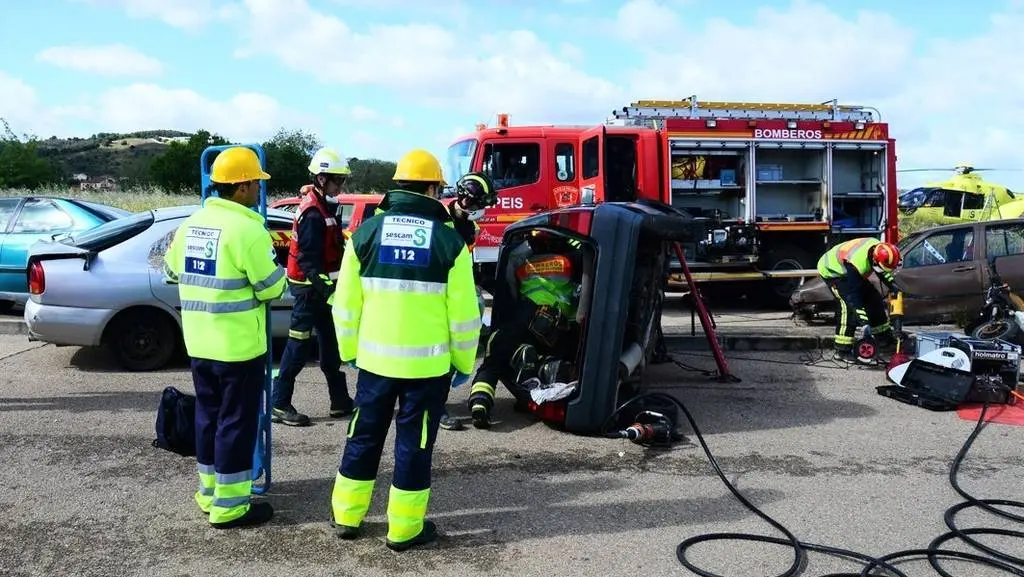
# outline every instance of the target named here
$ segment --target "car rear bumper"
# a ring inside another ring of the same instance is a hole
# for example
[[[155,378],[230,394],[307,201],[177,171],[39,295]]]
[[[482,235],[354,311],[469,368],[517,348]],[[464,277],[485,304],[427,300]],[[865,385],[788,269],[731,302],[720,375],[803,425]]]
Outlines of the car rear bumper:
[[[28,337],[30,341],[40,341],[61,345],[84,346],[99,346],[104,328],[108,320],[114,315],[115,311],[108,309],[97,309],[74,307],[67,307],[41,304],[29,298],[25,305],[24,319],[28,329]]]

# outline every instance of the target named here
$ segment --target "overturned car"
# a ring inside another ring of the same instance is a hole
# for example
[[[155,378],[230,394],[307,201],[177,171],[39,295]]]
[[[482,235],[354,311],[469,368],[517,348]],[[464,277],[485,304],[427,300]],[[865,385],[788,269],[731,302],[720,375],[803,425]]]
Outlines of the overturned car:
[[[646,368],[664,354],[660,322],[673,242],[701,238],[703,225],[667,205],[649,202],[607,203],[588,206],[576,206],[545,212],[510,225],[504,233],[498,257],[491,315],[491,332],[512,331],[530,347],[519,347],[514,354],[492,350],[497,339],[491,339],[484,360],[498,353],[499,379],[517,400],[517,405],[557,428],[577,434],[600,434],[618,404],[642,391]],[[562,266],[575,288],[572,307],[548,314],[549,307],[530,305],[526,313],[518,273],[527,256],[541,252],[555,257],[541,260],[543,266]]]

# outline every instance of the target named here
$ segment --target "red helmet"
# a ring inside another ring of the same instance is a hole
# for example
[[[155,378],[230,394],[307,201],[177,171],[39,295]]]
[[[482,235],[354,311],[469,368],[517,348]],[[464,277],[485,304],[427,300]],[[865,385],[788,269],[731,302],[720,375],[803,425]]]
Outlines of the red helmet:
[[[901,261],[901,256],[899,250],[895,245],[885,242],[881,242],[873,247],[871,254],[871,258],[873,265],[890,272],[896,269],[899,265]]]

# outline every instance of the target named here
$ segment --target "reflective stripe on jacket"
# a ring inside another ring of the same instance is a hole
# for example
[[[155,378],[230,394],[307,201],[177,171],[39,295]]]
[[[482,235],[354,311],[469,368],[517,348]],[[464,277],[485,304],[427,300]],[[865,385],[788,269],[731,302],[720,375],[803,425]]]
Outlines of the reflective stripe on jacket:
[[[265,317],[265,303],[281,296],[286,288],[285,270],[277,263],[271,237],[264,224],[264,218],[254,211],[233,201],[212,197],[204,201],[204,206],[184,221],[177,230],[165,256],[165,272],[170,279],[178,283],[184,343],[189,357],[228,362],[251,360],[267,353]]]
[[[870,249],[881,242],[875,238],[857,238],[839,244],[833,247],[820,258],[817,264],[817,270],[824,279],[838,278],[846,275],[847,271],[845,265],[848,261],[862,276],[868,276],[872,271],[872,265],[869,257]]]
[[[428,378],[448,374],[453,369],[471,374],[477,352],[481,323],[470,255],[463,240],[451,226],[440,226],[447,211],[436,199],[406,191],[390,191],[385,198],[387,209],[362,223],[352,235],[344,253],[333,309],[341,359],[345,362],[355,360],[358,367],[379,375],[395,378]]]

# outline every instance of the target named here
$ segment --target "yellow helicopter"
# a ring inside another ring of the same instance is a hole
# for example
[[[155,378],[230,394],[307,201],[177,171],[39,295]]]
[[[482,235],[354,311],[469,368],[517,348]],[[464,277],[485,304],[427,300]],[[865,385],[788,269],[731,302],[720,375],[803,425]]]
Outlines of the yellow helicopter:
[[[935,182],[901,193],[898,200],[898,206],[901,216],[917,214],[937,224],[953,224],[962,222],[1016,218],[1024,214],[1024,195],[1016,194],[1005,186],[982,179],[978,172],[996,170],[1018,170],[1008,169],[976,168],[965,162],[954,167],[954,175],[947,180]],[[944,171],[949,169],[916,168],[897,170],[897,172],[921,172]]]

